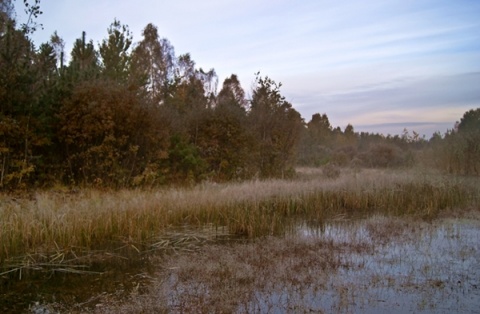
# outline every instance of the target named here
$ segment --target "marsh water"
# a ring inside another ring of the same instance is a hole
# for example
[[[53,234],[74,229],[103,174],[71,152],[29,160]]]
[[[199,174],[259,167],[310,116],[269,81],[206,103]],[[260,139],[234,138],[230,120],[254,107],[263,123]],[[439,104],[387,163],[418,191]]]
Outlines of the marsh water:
[[[395,221],[380,216],[372,219],[347,223],[328,224],[320,233],[317,229],[306,228],[301,231],[305,237],[324,237],[338,243],[345,242],[370,243],[374,246],[372,252],[350,252],[344,256],[345,267],[341,267],[329,280],[326,291],[316,292],[312,289],[309,294],[313,308],[329,312],[335,308],[338,312],[373,313],[445,313],[478,313],[480,308],[480,226],[479,221],[451,219],[426,223],[417,223],[416,227],[399,219]]]
[[[268,279],[261,283],[257,279],[248,277],[248,299],[233,306],[235,313],[251,312],[272,313],[302,312],[383,313],[449,313],[453,312],[480,313],[480,223],[478,219],[457,218],[439,219],[428,222],[378,216],[360,219],[340,219],[319,223],[303,222],[284,238],[295,238],[295,243],[317,241],[328,245],[318,253],[318,259],[325,259],[326,254],[335,255],[335,260],[322,269],[315,266],[294,269],[296,264],[286,257],[287,265],[261,267],[285,267],[286,271],[305,273]],[[163,298],[166,312],[189,312],[183,306],[189,302],[210,296],[201,296],[216,291],[215,282],[200,276],[184,279],[179,269],[190,266],[184,262],[175,267],[176,260],[187,254],[192,263],[206,263],[209,247],[226,247],[219,261],[211,261],[214,269],[217,262],[224,267],[229,261],[221,259],[257,244],[235,237],[228,237],[225,232],[211,229],[207,230],[183,231],[177,231],[157,241],[157,245],[170,248],[146,253],[130,253],[128,258],[119,256],[104,263],[91,264],[87,271],[77,273],[52,269],[34,270],[21,274],[17,271],[1,277],[0,310],[7,313],[24,312],[44,313],[96,311],[100,312],[107,311],[109,303],[127,302],[138,296],[157,298],[159,289],[152,293],[149,288],[155,285],[168,293]],[[215,311],[215,304],[199,310]],[[233,278],[243,278],[233,270]],[[239,280],[235,284],[242,285],[245,281]],[[208,280],[200,285],[194,284],[203,280]],[[260,270],[249,267],[253,273]],[[199,286],[206,287],[203,293]],[[191,309],[198,305],[192,303]]]
[[[133,293],[143,293],[154,279],[154,274],[158,267],[158,262],[163,256],[187,251],[196,250],[209,243],[219,243],[227,241],[233,237],[223,228],[216,228],[212,226],[193,229],[187,226],[173,228],[153,239],[149,245],[143,247],[137,245],[141,250],[133,246],[122,246],[110,252],[94,252],[86,259],[86,263],[65,264],[61,265],[35,264],[3,274],[0,278],[0,313],[33,313],[82,312],[97,308],[107,299],[115,301],[125,299]]]

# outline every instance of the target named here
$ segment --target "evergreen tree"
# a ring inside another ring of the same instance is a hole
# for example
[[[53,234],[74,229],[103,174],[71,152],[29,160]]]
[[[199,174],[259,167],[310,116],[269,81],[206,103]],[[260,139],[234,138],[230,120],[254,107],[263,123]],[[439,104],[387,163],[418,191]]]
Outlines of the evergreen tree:
[[[115,19],[108,29],[108,38],[103,40],[99,50],[102,63],[101,67],[103,76],[111,80],[119,82],[127,82],[130,63],[130,57],[129,50],[132,44],[132,36],[127,25],[122,25],[119,21]]]
[[[71,54],[71,60],[69,66],[69,73],[73,82],[79,82],[89,80],[97,79],[100,71],[98,56],[98,52],[96,50],[91,39],[88,43],[86,40],[86,33],[82,32],[82,37],[76,40],[73,47]]]

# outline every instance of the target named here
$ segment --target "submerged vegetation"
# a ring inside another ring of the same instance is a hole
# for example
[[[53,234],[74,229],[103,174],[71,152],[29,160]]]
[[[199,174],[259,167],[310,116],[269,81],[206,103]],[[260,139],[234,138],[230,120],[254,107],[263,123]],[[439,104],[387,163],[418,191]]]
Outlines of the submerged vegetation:
[[[281,239],[270,237],[253,242],[230,245],[213,245],[201,250],[168,258],[156,275],[156,279],[149,290],[143,295],[131,297],[128,301],[120,304],[103,300],[108,305],[96,312],[117,313],[132,313],[140,310],[145,313],[180,313],[184,312],[247,313],[359,313],[382,312],[404,313],[475,312],[478,307],[478,281],[479,269],[476,265],[479,259],[478,242],[480,238],[479,225],[466,223],[459,225],[443,219],[433,224],[407,218],[386,218],[382,216],[374,216],[362,221],[342,220],[328,224],[323,231],[313,228],[299,228],[296,235]]]

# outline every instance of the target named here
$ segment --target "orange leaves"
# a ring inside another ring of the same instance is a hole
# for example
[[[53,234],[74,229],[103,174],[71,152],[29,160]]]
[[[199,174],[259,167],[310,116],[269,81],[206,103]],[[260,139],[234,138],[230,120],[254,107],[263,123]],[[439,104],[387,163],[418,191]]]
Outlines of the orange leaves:
[[[151,142],[162,143],[164,134],[154,132],[155,114],[150,114],[147,110],[154,110],[146,108],[135,94],[119,85],[103,81],[98,81],[94,83],[84,83],[75,88],[72,97],[66,101],[59,114],[61,129],[59,136],[60,140],[65,146],[66,157],[70,166],[70,174],[81,182],[88,184],[94,181],[109,185],[128,184],[136,174],[141,173],[142,164],[136,161],[148,162],[148,156],[157,149],[165,149],[160,145]]]

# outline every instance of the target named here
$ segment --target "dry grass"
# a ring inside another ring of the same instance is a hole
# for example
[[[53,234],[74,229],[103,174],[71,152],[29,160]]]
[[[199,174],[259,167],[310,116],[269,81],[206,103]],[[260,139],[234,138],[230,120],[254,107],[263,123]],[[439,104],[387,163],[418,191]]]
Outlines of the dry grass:
[[[84,257],[92,253],[106,252],[123,247],[138,251],[150,250],[155,243],[159,243],[158,235],[174,227],[185,225],[202,227],[210,225],[214,228],[226,227],[230,233],[245,235],[249,237],[282,234],[291,226],[292,219],[321,220],[349,213],[370,214],[377,212],[399,215],[409,214],[421,217],[435,217],[442,209],[476,206],[479,198],[478,184],[452,178],[445,178],[438,175],[374,170],[349,172],[345,170],[338,179],[328,179],[316,170],[300,169],[298,178],[292,181],[282,180],[255,181],[217,185],[206,183],[190,189],[138,190],[109,191],[83,190],[74,194],[53,191],[37,192],[30,198],[14,198],[3,194],[0,203],[0,263],[5,270],[34,268],[42,264],[81,264],[85,262]]]

